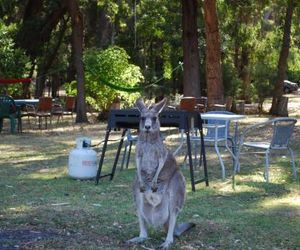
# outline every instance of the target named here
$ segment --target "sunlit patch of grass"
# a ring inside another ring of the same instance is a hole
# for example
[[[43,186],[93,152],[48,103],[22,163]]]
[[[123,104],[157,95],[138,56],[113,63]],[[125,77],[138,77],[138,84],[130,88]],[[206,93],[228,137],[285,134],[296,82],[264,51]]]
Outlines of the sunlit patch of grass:
[[[299,196],[300,192],[297,193],[299,194],[292,194],[282,197],[275,199],[265,199],[261,204],[264,208],[271,209],[279,206],[292,207],[297,208],[298,210],[298,215],[300,215],[300,198]]]
[[[19,215],[25,213],[26,213],[30,211],[31,207],[27,205],[21,205],[19,206],[11,206],[3,210],[3,212],[14,216],[18,216],[19,213]]]
[[[36,172],[26,175],[27,176],[23,179],[32,179],[47,180],[55,178],[61,178],[66,176],[67,172],[67,171],[65,168],[62,172],[62,168],[60,167],[53,168],[53,166],[51,169],[47,168],[44,168],[40,169]]]

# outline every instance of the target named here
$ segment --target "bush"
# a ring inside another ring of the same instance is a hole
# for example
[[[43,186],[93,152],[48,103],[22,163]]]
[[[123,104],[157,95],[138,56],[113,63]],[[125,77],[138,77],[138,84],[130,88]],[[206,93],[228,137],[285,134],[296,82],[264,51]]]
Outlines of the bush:
[[[93,49],[86,50],[84,54],[85,80],[86,102],[98,111],[107,112],[115,101],[121,100],[122,107],[126,107],[131,106],[140,95],[138,84],[143,78],[139,67],[129,63],[129,56],[123,48],[114,46],[105,50]],[[76,95],[76,83],[74,82],[65,85],[67,94]]]
[[[0,19],[0,53],[1,57],[0,64],[0,78],[20,78],[24,77],[26,70],[29,65],[29,58],[25,54],[23,50],[19,48],[15,48],[15,43],[14,45],[13,37],[16,27],[15,25],[6,26]],[[22,84],[12,84],[8,85],[0,85],[0,92],[4,92],[10,95],[20,95],[22,92]]]

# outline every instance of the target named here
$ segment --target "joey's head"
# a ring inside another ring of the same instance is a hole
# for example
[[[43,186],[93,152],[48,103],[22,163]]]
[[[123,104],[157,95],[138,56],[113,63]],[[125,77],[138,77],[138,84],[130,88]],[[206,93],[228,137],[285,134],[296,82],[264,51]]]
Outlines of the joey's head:
[[[159,132],[160,129],[159,114],[163,109],[166,103],[166,98],[163,99],[163,100],[155,104],[150,108],[147,108],[144,103],[142,99],[138,99],[136,102],[136,105],[140,112],[140,119],[139,128],[141,132],[150,133],[155,133]]]

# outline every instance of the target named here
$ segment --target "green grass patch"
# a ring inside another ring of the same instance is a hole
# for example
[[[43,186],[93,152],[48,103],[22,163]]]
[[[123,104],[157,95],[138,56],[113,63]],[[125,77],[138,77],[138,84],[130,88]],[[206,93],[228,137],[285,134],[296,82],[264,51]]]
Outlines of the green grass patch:
[[[68,154],[74,146],[76,137],[79,133],[75,133],[69,130],[57,132],[53,130],[46,132],[26,132],[20,135],[2,134],[0,148],[0,248],[49,249],[152,249],[161,244],[165,235],[163,230],[150,230],[151,239],[141,245],[128,246],[123,242],[139,234],[138,224],[133,202],[131,185],[135,174],[133,156],[128,169],[117,172],[113,182],[102,178],[98,186],[92,181],[80,181],[69,178],[67,174]],[[184,207],[177,220],[195,222],[197,226],[175,241],[172,249],[300,249],[300,182],[293,180],[288,160],[282,156],[271,161],[270,183],[265,183],[262,176],[264,159],[251,155],[244,156],[241,165],[242,171],[236,177],[236,190],[232,190],[231,179],[232,162],[227,152],[223,152],[228,178],[222,182],[219,163],[213,149],[207,150],[210,184],[209,188],[202,184],[198,184],[196,193],[191,191],[188,169],[183,168],[187,183],[187,199]],[[103,139],[104,125],[87,125],[79,132],[90,137],[96,141]],[[116,142],[109,145],[103,172],[109,171],[116,151]],[[294,147],[297,156],[300,151],[300,146],[295,142]],[[182,164],[183,155],[177,161]]]

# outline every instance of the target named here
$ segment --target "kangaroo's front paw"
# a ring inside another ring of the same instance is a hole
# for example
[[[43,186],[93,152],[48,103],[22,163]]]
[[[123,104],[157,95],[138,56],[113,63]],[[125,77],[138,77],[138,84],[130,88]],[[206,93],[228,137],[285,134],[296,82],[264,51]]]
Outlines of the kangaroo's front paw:
[[[158,189],[157,184],[158,183],[152,183],[151,188],[152,192],[157,192]]]
[[[140,185],[140,192],[143,193],[144,193],[146,189],[144,185]]]

